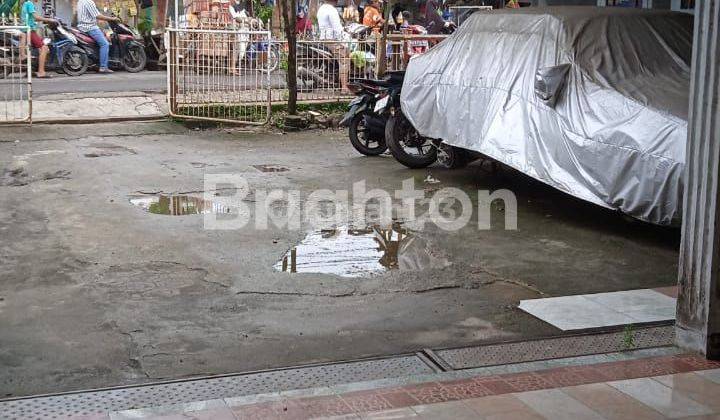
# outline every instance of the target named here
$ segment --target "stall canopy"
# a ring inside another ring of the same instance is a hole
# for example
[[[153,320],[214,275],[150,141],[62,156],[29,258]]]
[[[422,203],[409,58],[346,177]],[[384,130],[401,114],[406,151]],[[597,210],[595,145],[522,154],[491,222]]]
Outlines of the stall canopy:
[[[608,208],[617,209],[640,219],[657,224],[670,224],[680,220],[683,182],[693,31],[692,16],[662,11],[585,7],[553,7],[477,12],[461,26],[454,35],[425,54],[412,59],[407,70],[401,98],[403,111],[422,136],[443,139],[446,143],[480,152],[571,195]]]

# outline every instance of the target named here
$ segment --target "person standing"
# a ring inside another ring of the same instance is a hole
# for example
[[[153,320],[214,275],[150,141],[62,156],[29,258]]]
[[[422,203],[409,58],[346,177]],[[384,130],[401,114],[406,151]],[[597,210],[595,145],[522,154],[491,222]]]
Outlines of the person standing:
[[[296,33],[304,36],[312,32],[312,23],[308,15],[307,6],[299,6],[296,17]]]
[[[347,49],[343,43],[345,34],[337,7],[337,0],[326,0],[319,8],[317,14],[317,19],[320,39],[325,40],[338,41],[331,43],[331,49],[339,65],[339,78],[342,92],[350,92],[347,87],[349,76],[349,58]]]
[[[375,35],[380,34],[384,21],[382,14],[380,10],[381,6],[380,0],[370,0],[367,6],[365,7],[364,12],[362,24],[370,28]]]
[[[91,0],[78,0],[77,7],[77,13],[78,29],[86,33],[95,40],[100,49],[99,66],[98,72],[106,74],[114,72],[108,68],[109,54],[109,43],[103,32],[98,25],[98,20],[102,20],[108,22],[120,22],[120,18],[107,16],[100,14],[95,3]]]
[[[36,21],[47,23],[53,23],[57,22],[53,19],[46,18],[36,13],[36,9],[32,0],[26,0],[21,7],[21,20],[30,30],[30,37],[29,41],[31,46],[39,50],[37,78],[51,78],[46,74],[45,65],[49,50],[48,46],[44,44],[43,39],[36,31],[37,27]],[[21,42],[20,58],[22,63],[25,58],[25,42]]]

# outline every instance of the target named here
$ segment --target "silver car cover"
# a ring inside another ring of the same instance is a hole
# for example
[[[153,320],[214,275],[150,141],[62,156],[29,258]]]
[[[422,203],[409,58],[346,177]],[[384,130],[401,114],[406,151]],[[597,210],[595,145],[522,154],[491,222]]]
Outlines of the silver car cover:
[[[657,224],[674,224],[681,218],[693,25],[693,16],[663,11],[584,7],[510,9],[475,13],[450,37],[423,55],[412,58],[407,68],[401,96],[402,111],[422,135],[442,139],[448,144],[480,152],[575,197]]]

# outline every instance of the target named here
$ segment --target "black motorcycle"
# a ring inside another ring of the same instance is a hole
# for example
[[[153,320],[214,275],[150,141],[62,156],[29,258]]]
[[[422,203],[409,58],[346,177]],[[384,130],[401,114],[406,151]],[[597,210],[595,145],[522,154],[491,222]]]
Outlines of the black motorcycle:
[[[314,89],[327,88],[331,88],[338,85],[339,81],[339,63],[331,50],[323,44],[310,41],[298,41],[296,45],[297,50],[296,54],[297,60],[297,83],[299,91],[310,91]]]
[[[347,126],[349,130],[349,139],[354,148],[362,154],[369,156],[379,155],[387,150],[385,139],[385,127],[388,117],[387,106],[393,91],[401,88],[404,72],[394,72],[388,74],[383,80],[363,79],[357,79],[348,84],[348,88],[358,96],[350,102],[348,111],[340,122],[340,126]]]
[[[441,139],[433,139],[420,135],[414,127],[402,112],[400,100],[402,80],[400,80],[399,86],[391,90],[385,113],[389,114],[385,128],[385,143],[395,159],[402,164],[413,169],[428,167],[437,161],[443,166],[450,169],[461,168],[481,156],[477,153],[443,143]],[[404,77],[404,72],[400,74]]]

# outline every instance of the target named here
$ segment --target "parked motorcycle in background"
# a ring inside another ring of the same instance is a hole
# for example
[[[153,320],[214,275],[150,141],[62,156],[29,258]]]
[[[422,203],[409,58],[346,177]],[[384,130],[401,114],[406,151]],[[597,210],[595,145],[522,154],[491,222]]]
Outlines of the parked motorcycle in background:
[[[51,31],[51,38],[44,38],[44,43],[49,47],[49,52],[46,64],[46,69],[50,71],[56,71],[60,73],[64,73],[70,76],[78,76],[84,74],[88,67],[88,57],[84,50],[78,46],[78,40],[66,25],[60,20],[56,18],[56,22],[49,23],[45,26]],[[17,30],[7,30],[2,32],[0,42],[3,47],[0,50],[0,58],[7,52],[13,49],[17,51],[20,45],[20,38],[21,32]],[[31,48],[31,53],[33,69],[37,69],[39,51],[35,48]]]
[[[477,153],[443,143],[441,139],[433,139],[421,136],[402,112],[400,101],[402,81],[401,79],[397,88],[393,89],[388,97],[388,101],[385,113],[389,115],[385,128],[385,142],[390,152],[397,161],[406,166],[414,169],[427,167],[436,162],[449,169],[460,168],[481,157]],[[404,77],[404,72],[397,73]]]
[[[340,122],[340,126],[348,127],[350,142],[357,151],[368,156],[380,155],[387,150],[384,133],[388,115],[388,103],[393,90],[401,88],[404,72],[394,72],[388,74],[383,80],[363,79],[357,79],[348,84],[348,88],[358,96],[350,102],[348,111]]]

